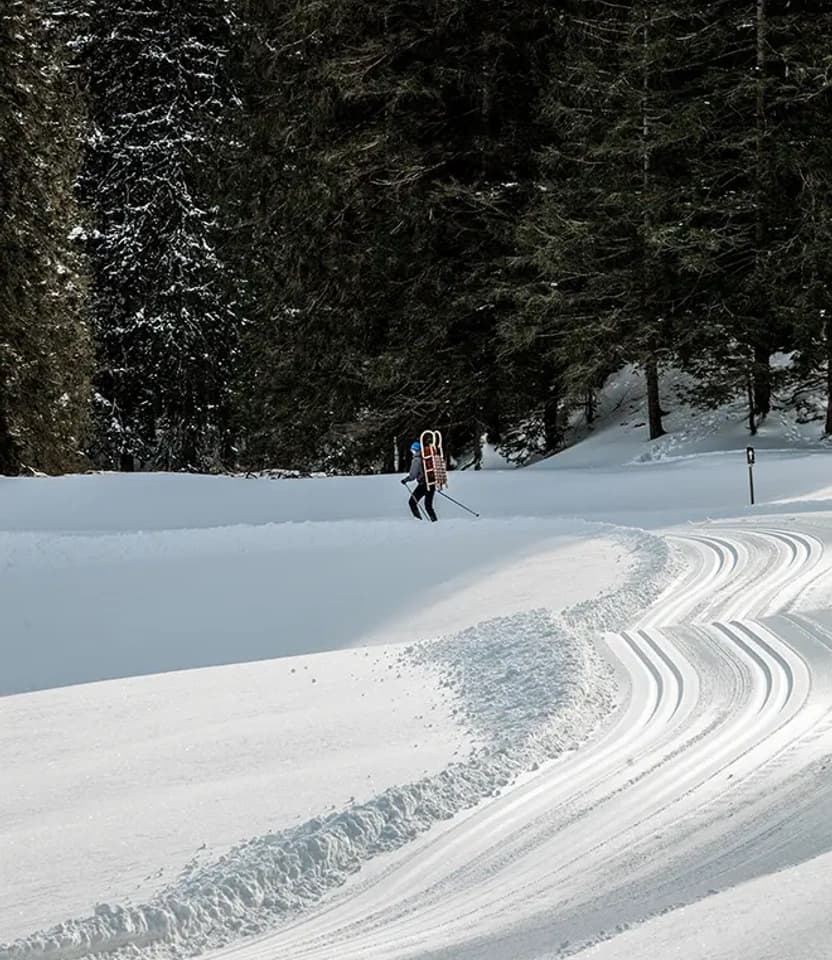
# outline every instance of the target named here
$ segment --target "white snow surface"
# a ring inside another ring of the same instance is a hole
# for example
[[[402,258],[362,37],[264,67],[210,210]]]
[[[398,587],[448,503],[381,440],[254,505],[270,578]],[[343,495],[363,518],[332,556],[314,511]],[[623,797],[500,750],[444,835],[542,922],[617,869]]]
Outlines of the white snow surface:
[[[438,526],[410,520],[395,478],[246,479],[143,475],[0,481],[0,780],[0,960],[206,955],[225,958],[519,960],[543,958],[824,958],[832,941],[829,815],[832,793],[832,456],[783,404],[755,438],[758,505],[749,508],[741,407],[697,417],[675,400],[665,439],[644,442],[643,383],[625,370],[602,396],[601,418],[575,447],[530,469],[454,473],[450,493],[482,513],[477,520],[441,498]]]
[[[0,700],[0,756],[14,789],[0,794],[1,885],[16,894],[2,903],[3,928],[24,931],[70,917],[106,897],[140,902],[174,880],[187,863],[189,874],[209,857],[224,854],[244,837],[297,826],[327,812],[366,801],[387,788],[441,770],[458,755],[466,756],[478,741],[452,721],[458,698],[435,682],[434,671],[411,663],[403,672],[399,649],[379,646],[371,650],[330,653],[85,685]],[[43,863],[54,865],[44,877]]]
[[[582,741],[614,706],[612,674],[563,619],[564,608],[591,601],[601,609],[643,606],[665,578],[666,545],[649,534],[571,520],[534,520],[421,528],[408,521],[242,525],[176,531],[8,532],[3,605],[15,629],[4,634],[2,685],[11,695],[0,699],[0,762],[13,789],[0,794],[0,886],[15,892],[0,902],[0,929],[22,939],[0,956],[81,955],[92,950],[166,940],[194,949],[262,928],[341,882],[374,852],[394,848],[431,825],[488,796],[529,767]],[[202,664],[281,655],[279,659],[211,668]],[[115,478],[88,477],[109,494]],[[50,603],[37,603],[45,582]]]
[[[605,528],[578,520],[499,519],[481,525],[456,520],[423,529],[405,520],[241,524],[183,529],[91,533],[87,527],[70,533],[22,532],[0,533],[4,569],[0,598],[12,627],[0,641],[5,666],[0,676],[0,694],[127,676],[345,648],[359,644],[423,638],[463,628],[490,617],[543,605],[558,607],[594,596],[596,591],[615,582],[617,563],[626,563],[627,550],[612,550],[591,539]],[[83,478],[104,504],[123,496],[122,509],[127,515],[145,509],[145,497],[163,501],[184,491],[181,477],[147,477],[136,501],[132,483],[120,492],[117,477]],[[198,500],[204,485],[214,490],[221,505],[227,488],[210,478],[185,478]],[[548,581],[559,556],[562,580],[553,593]],[[237,480],[236,494],[251,492],[253,481]],[[84,514],[68,513],[65,523],[84,524]],[[371,498],[377,485],[371,477],[364,497]],[[279,481],[284,486],[327,481]],[[61,491],[63,481],[40,481]],[[4,506],[22,489],[11,487]]]
[[[832,903],[832,855],[825,854],[800,866],[762,877],[668,913],[618,937],[580,953],[579,960],[617,960],[622,957],[660,957],[664,960],[687,960],[693,956],[711,960],[737,960],[742,957],[757,960],[820,960],[830,955],[829,910]]]

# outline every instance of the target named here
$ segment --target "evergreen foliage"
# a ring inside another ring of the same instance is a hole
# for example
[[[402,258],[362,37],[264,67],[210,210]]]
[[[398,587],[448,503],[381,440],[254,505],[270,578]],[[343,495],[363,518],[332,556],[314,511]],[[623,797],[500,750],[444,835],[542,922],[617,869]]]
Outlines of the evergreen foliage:
[[[797,348],[801,357],[795,372],[802,378],[821,371],[826,374],[827,398],[825,434],[832,434],[832,176],[832,16],[825,3],[816,1],[789,4],[777,22],[780,100],[777,152],[788,174],[789,194],[792,201],[789,244],[783,244],[773,268],[780,293],[780,313],[792,336],[788,346]]]
[[[537,343],[558,373],[566,411],[585,402],[609,374],[627,362],[643,367],[647,378],[651,439],[663,433],[658,380],[659,364],[677,357],[681,331],[691,322],[690,300],[700,272],[694,268],[697,231],[696,176],[693,166],[703,147],[700,34],[709,30],[704,16],[677,11],[671,5],[635,0],[627,4],[581,3],[566,19],[567,45],[562,68],[555,73],[541,100],[541,113],[550,130],[551,143],[541,155],[538,197],[523,219],[518,230],[518,255],[534,269],[524,290],[520,324],[509,324],[503,334],[508,347],[519,338]]]
[[[23,467],[56,473],[79,466],[88,418],[90,346],[85,316],[85,287],[82,262],[71,235],[78,226],[79,214],[72,194],[77,165],[82,104],[76,84],[67,67],[66,46],[60,22],[32,0],[11,0],[0,15],[0,473],[15,474]]]
[[[98,350],[95,458],[103,464],[131,469],[135,462],[154,469],[211,468],[230,460],[229,385],[236,330],[235,294],[220,252],[229,209],[218,207],[223,179],[221,160],[234,99],[225,73],[234,10],[228,0],[89,0],[81,51],[89,82],[92,122],[82,186],[93,224],[89,243],[93,269],[93,318]]]
[[[700,279],[695,312],[699,322],[691,329],[687,343],[692,369],[701,379],[704,397],[715,402],[745,389],[749,394],[749,430],[756,431],[756,420],[770,412],[772,384],[771,353],[794,347],[795,302],[803,269],[800,251],[801,209],[806,199],[799,174],[807,99],[819,93],[817,51],[810,39],[819,24],[806,5],[782,0],[714,3],[702,55],[706,67],[700,79],[704,136],[692,164],[696,184],[694,244]]]
[[[124,469],[321,468],[352,471],[392,470],[422,427],[439,426],[456,465],[478,467],[484,435],[515,461],[559,449],[574,411],[593,416],[596,392],[607,376],[631,362],[647,375],[650,438],[662,434],[661,371],[671,364],[694,373],[701,405],[747,396],[750,433],[772,408],[773,352],[794,351],[793,377],[825,378],[832,399],[832,16],[823,0],[615,0],[447,0],[440,4],[398,0],[63,0],[11,0],[0,27],[0,471],[71,469],[77,462],[90,412],[95,426],[87,451],[96,464]],[[94,403],[89,404],[90,328],[95,338]],[[86,237],[91,283],[85,284],[77,237]],[[74,22],[76,64],[63,37],[68,20]],[[86,144],[78,190],[79,141]]]
[[[257,424],[246,451],[250,462],[332,463],[345,468],[392,467],[394,443],[406,444],[421,423],[441,422],[452,449],[478,448],[481,431],[499,432],[498,384],[495,331],[500,309],[493,297],[493,279],[511,249],[513,224],[525,200],[535,135],[531,112],[535,89],[545,71],[551,32],[546,4],[516,0],[484,5],[458,0],[440,6],[384,0],[338,0],[325,6],[262,0],[249,5],[250,51],[246,60],[247,158],[250,233],[243,239],[243,255],[254,250],[256,265],[242,395],[243,420]]]

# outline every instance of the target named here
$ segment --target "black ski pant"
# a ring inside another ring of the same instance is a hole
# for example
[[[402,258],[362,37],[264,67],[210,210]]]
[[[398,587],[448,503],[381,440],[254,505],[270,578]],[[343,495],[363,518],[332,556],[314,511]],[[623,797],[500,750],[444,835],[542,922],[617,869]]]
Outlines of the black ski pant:
[[[419,501],[424,497],[424,502],[425,509],[431,521],[434,522],[438,519],[433,507],[435,492],[433,489],[428,489],[424,481],[420,481],[415,488],[409,499],[409,505],[412,513],[418,519],[422,519],[418,505]]]

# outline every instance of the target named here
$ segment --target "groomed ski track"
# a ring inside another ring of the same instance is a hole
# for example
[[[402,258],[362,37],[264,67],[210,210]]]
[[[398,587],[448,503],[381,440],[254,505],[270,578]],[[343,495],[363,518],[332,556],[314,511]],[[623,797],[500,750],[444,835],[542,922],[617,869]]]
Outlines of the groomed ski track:
[[[620,709],[593,742],[527,776],[505,792],[396,852],[373,861],[342,890],[316,909],[270,933],[212,953],[227,960],[376,960],[412,957],[463,960],[568,956],[661,912],[820,854],[832,846],[827,824],[832,795],[832,693],[832,633],[823,618],[792,612],[830,575],[832,526],[818,516],[693,525],[666,534],[686,561],[685,572],[639,621],[603,639],[627,692]]]

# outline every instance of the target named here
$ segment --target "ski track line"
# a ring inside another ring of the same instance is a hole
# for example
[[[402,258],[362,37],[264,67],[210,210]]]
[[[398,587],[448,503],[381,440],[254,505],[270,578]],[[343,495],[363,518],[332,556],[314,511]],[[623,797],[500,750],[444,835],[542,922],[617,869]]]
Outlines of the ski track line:
[[[488,743],[485,751],[414,784],[393,787],[363,805],[310,821],[282,834],[256,838],[235,848],[218,862],[184,876],[144,904],[98,905],[92,916],[75,918],[0,947],[0,960],[74,960],[92,954],[171,956],[195,953],[253,936],[300,912],[345,881],[362,863],[418,842],[429,826],[441,827],[464,817],[541,763],[571,751],[610,720],[616,705],[612,672],[582,637],[625,610],[632,616],[657,594],[672,568],[668,548],[661,539],[644,531],[614,528],[636,561],[629,575],[616,589],[557,614],[541,609],[486,621],[451,637],[411,646],[414,662],[431,662],[445,680],[462,687],[461,698],[473,726],[484,724]],[[518,711],[526,696],[529,709]],[[507,704],[510,718],[501,713]]]
[[[828,571],[822,540],[779,528],[718,528],[711,534],[673,535],[672,542],[689,559],[689,569],[630,630],[607,639],[632,681],[631,695],[615,726],[591,745],[549,766],[536,777],[461,820],[429,846],[411,852],[369,886],[358,883],[348,895],[260,940],[219,951],[219,956],[258,960],[277,955],[309,960],[406,957],[433,954],[438,940],[450,953],[492,930],[499,938],[525,918],[536,918],[568,899],[574,905],[597,896],[597,878],[630,857],[628,851],[675,826],[715,815],[726,797],[749,789],[757,799],[766,792],[766,772],[805,742],[830,715],[813,696],[813,664],[765,627],[748,619],[793,606],[804,589]],[[711,660],[687,654],[673,638],[673,623],[699,623],[712,643]],[[549,918],[549,949],[557,947],[556,919]],[[725,662],[719,672],[713,667],[717,655]]]
[[[506,868],[514,876],[516,860],[512,857],[494,874],[480,861],[484,851],[499,850],[514,832],[512,819],[503,819],[503,813],[520,804],[527,822],[604,788],[604,783],[612,773],[632,775],[621,757],[643,753],[662,724],[662,717],[674,711],[677,697],[665,698],[662,691],[675,680],[667,669],[663,678],[658,667],[650,669],[637,644],[624,642],[619,654],[633,676],[634,693],[618,723],[590,757],[579,750],[572,758],[552,765],[531,789],[517,788],[480,815],[468,818],[460,826],[454,849],[445,844],[422,870],[421,864],[400,867],[394,885],[388,883],[353,897],[321,917],[319,924],[299,922],[294,936],[289,928],[284,939],[263,942],[291,958],[372,956],[391,939],[401,945],[427,926],[434,929],[473,910],[477,918],[482,909],[490,910],[506,896]],[[255,944],[252,952],[238,948],[233,956],[251,958],[265,956]],[[461,885],[467,872],[469,883]],[[483,872],[492,874],[484,881]]]
[[[668,906],[697,899],[726,877],[732,882],[789,861],[789,838],[811,851],[828,832],[824,820],[832,785],[813,773],[832,747],[832,632],[793,611],[805,593],[830,575],[831,559],[820,533],[832,537],[832,527],[790,530],[761,518],[752,522],[669,531],[665,540],[685,562],[685,569],[643,614],[603,638],[630,686],[614,717],[586,744],[542,765],[538,770],[389,855],[311,908],[271,931],[211,951],[211,960],[405,960],[472,960],[486,956],[528,960],[546,954],[567,956]],[[133,941],[132,956],[171,956],[168,945],[148,946]],[[783,834],[792,808],[801,810],[801,821]],[[174,946],[178,955],[189,953],[186,943]]]
[[[783,677],[787,680],[781,702],[781,722],[732,764],[715,799],[703,803],[675,827],[672,843],[642,845],[644,865],[629,863],[631,878],[619,892],[632,902],[647,888],[653,897],[663,895],[668,905],[679,904],[680,875],[698,899],[718,886],[731,885],[775,869],[791,865],[819,852],[817,839],[828,835],[828,811],[832,796],[832,778],[818,775],[827,765],[832,744],[832,642],[794,616],[783,618],[785,626],[794,631],[794,644],[802,651],[796,658],[793,650],[783,649]],[[781,638],[758,625],[736,624],[748,637],[760,631],[762,650],[770,649],[776,661]]]
[[[440,898],[444,896],[445,880],[453,877],[458,866],[464,867],[471,862],[472,853],[489,851],[499,845],[494,830],[511,835],[513,824],[527,822],[535,816],[552,809],[551,778],[545,773],[467,818],[437,842],[429,854],[418,854],[412,857],[413,865],[398,866],[390,877],[375,885],[362,896],[362,909],[370,920],[374,917],[383,922],[389,920],[389,902],[397,893],[405,898],[396,913],[406,915],[411,908],[410,892],[420,879]],[[569,783],[575,798],[589,791],[603,779],[603,761],[612,760],[621,749],[637,750],[642,745],[645,730],[655,712],[659,699],[655,675],[646,669],[640,660],[631,664],[638,695],[630,699],[627,709],[614,730],[605,736],[591,758],[579,751],[557,765],[561,777]],[[321,915],[327,919],[320,925],[322,933],[339,930],[343,918],[349,919],[355,908],[355,900],[345,906],[328,911]],[[301,941],[308,939],[300,921]],[[437,870],[444,871],[442,882],[437,882]]]
[[[673,538],[683,552],[694,557],[691,569],[640,621],[636,630],[622,634],[614,651],[634,680],[630,705],[606,740],[586,750],[579,772],[568,769],[569,760],[554,764],[533,791],[549,803],[544,812],[530,798],[508,820],[493,822],[503,813],[496,803],[489,824],[467,818],[453,844],[469,859],[466,867],[452,866],[454,852],[440,847],[420,872],[401,867],[394,882],[369,903],[358,893],[318,923],[311,917],[267,942],[286,955],[301,958],[416,956],[441,930],[446,943],[461,943],[488,928],[509,928],[520,916],[548,909],[568,892],[572,900],[589,891],[601,868],[617,861],[645,829],[652,834],[688,817],[701,817],[731,791],[748,789],[756,774],[810,735],[818,723],[818,710],[805,710],[812,690],[811,664],[763,626],[745,621],[793,604],[806,587],[829,569],[816,570],[825,554],[819,538],[779,529],[719,529],[719,533]],[[720,723],[706,735],[688,725],[704,665],[693,665],[665,631],[668,625],[685,620],[703,623],[742,681],[724,701]],[[547,821],[550,838],[542,841],[539,830],[528,853],[510,847],[521,813]],[[571,825],[559,826],[554,812],[582,799],[590,804]],[[640,779],[626,758],[647,754],[658,765]],[[623,817],[616,781],[624,775],[632,782],[622,790],[628,802]],[[489,863],[482,849],[502,850],[499,862]],[[233,951],[236,957],[258,960],[263,955],[256,946],[253,953]],[[594,768],[598,776],[587,785],[581,775]],[[475,841],[477,830],[489,834],[488,843]],[[603,784],[609,801],[592,794]],[[436,879],[442,869],[450,882]],[[418,888],[430,874],[431,886]],[[641,700],[642,713],[631,705]]]
[[[426,910],[424,893],[420,907],[411,917],[405,908],[403,922],[392,922],[388,914],[379,927],[379,938],[365,937],[347,953],[339,942],[328,943],[328,949],[318,950],[315,944],[285,943],[284,950],[297,957],[375,956],[389,939],[418,946],[419,930],[446,928],[453,923],[458,933],[480,932],[485,924],[517,918],[518,911],[541,910],[568,892],[574,895],[594,858],[601,858],[591,876],[618,850],[629,849],[641,828],[653,831],[680,815],[678,794],[688,784],[701,787],[690,795],[701,803],[701,789],[746,749],[755,746],[783,722],[783,711],[793,686],[789,681],[790,670],[774,658],[783,675],[772,687],[761,691],[759,682],[748,684],[740,723],[724,724],[718,744],[713,737],[687,752],[684,772],[672,765],[662,765],[629,790],[627,807],[600,800],[587,816],[593,827],[587,831],[585,821],[558,832],[521,859],[513,859],[504,876],[473,884],[466,897],[454,896],[449,909],[446,900],[438,901],[436,907]],[[676,711],[676,698],[663,696],[657,683],[663,716],[654,710],[649,720],[660,730]],[[748,652],[748,664],[761,673],[771,669],[762,655]],[[615,790],[610,778],[630,775],[623,766],[609,772],[607,790]]]

